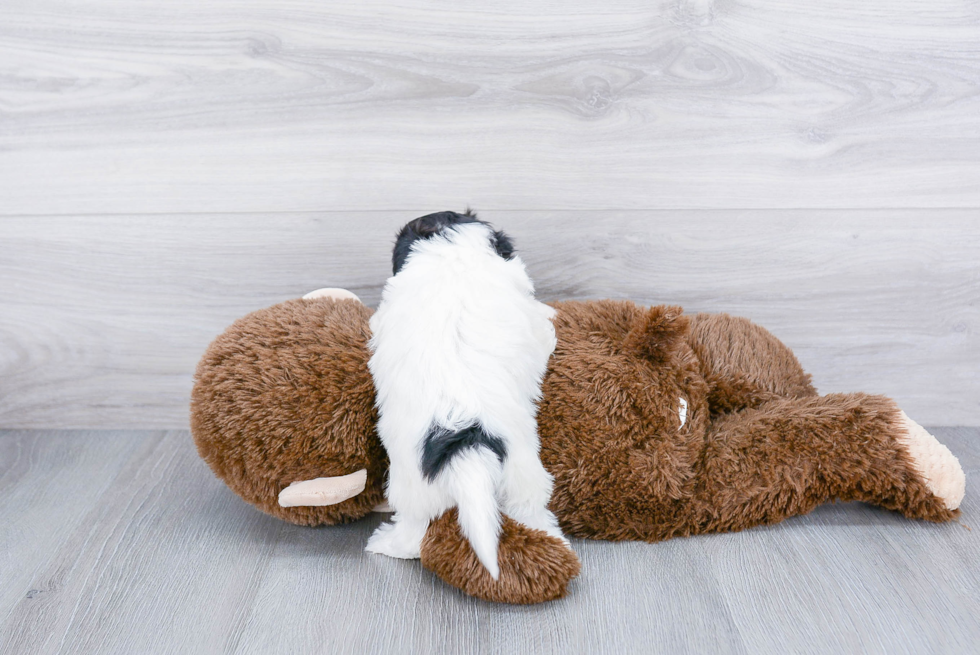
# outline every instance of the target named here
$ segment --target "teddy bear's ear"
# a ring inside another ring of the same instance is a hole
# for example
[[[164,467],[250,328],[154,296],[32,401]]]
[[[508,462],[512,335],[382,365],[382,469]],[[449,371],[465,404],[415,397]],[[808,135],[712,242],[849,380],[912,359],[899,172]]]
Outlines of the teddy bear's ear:
[[[655,364],[667,363],[689,330],[689,318],[683,314],[683,309],[678,306],[654,306],[637,318],[632,328],[625,338],[624,349],[638,353]]]

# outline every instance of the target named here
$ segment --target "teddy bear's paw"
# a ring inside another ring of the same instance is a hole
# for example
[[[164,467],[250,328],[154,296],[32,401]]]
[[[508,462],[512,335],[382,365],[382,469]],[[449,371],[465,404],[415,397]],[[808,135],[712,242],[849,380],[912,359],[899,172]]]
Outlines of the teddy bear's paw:
[[[390,557],[402,559],[416,559],[420,557],[420,548],[426,525],[416,526],[409,522],[396,522],[384,523],[377,528],[368,541],[365,551],[372,553],[386,555]]]
[[[923,477],[926,486],[934,495],[943,500],[947,509],[954,510],[958,508],[965,494],[965,474],[957,459],[946,446],[942,444],[921,426],[901,411],[901,418],[907,433],[899,438],[907,449],[917,472]]]
[[[321,288],[303,295],[302,299],[307,300],[322,298],[331,298],[337,300],[348,299],[352,299],[358,302],[362,301],[353,293],[345,289],[335,288]]]
[[[495,581],[479,560],[459,527],[457,509],[452,509],[431,523],[422,543],[421,552],[422,564],[446,582],[468,594],[488,601],[521,604],[529,604],[557,599],[566,596],[569,582],[579,574],[580,563],[576,555],[564,541],[539,530],[529,528],[504,515],[498,550],[499,576]]]

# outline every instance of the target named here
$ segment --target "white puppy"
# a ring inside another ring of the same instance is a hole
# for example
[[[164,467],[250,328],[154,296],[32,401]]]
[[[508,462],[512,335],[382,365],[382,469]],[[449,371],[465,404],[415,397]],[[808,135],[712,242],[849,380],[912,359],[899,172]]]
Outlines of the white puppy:
[[[502,512],[521,523],[564,540],[555,517],[547,508],[554,480],[540,462],[536,418],[541,382],[556,341],[552,318],[555,310],[533,299],[533,285],[507,237],[469,213],[442,212],[413,220],[399,232],[393,256],[394,275],[386,283],[379,308],[369,322],[372,331],[370,369],[377,390],[378,432],[390,458],[388,501],[395,512],[392,522],[379,527],[368,542],[367,551],[403,558],[419,558],[421,541],[430,522],[455,505],[462,531],[494,580],[500,575],[497,554]]]

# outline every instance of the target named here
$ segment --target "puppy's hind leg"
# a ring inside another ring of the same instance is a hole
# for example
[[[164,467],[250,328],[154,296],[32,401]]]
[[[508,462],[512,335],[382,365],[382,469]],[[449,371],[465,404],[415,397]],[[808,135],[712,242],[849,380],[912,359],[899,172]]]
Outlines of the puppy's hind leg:
[[[366,547],[366,551],[377,554],[381,554],[400,559],[416,559],[420,557],[421,543],[429,524],[429,519],[425,517],[413,516],[395,512],[391,522],[380,525],[371,536]]]
[[[529,447],[513,447],[511,454],[504,464],[502,484],[504,513],[530,528],[540,530],[563,541],[568,546],[568,541],[561,532],[557,519],[548,508],[553,488],[553,478],[542,465],[538,453]]]
[[[439,515],[449,507],[450,502],[441,489],[424,481],[418,468],[410,464],[400,464],[396,459],[392,463],[389,473],[388,495],[390,504],[394,510],[392,521],[379,526],[369,540],[365,550],[369,552],[405,559],[412,559],[420,557],[421,542],[432,518]]]

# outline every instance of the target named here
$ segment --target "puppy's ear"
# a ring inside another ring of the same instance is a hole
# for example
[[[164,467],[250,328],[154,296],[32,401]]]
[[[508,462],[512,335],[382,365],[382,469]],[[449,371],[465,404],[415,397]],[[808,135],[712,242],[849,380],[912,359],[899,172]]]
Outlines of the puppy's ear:
[[[508,236],[502,231],[493,231],[492,244],[498,255],[507,260],[512,258],[515,250],[512,242]]]
[[[655,364],[663,364],[669,362],[673,353],[682,342],[689,329],[689,317],[683,315],[683,309],[678,306],[656,306],[651,308],[637,319],[624,341],[625,349],[639,354]]]
[[[426,239],[438,233],[444,229],[449,222],[440,214],[433,214],[414,220],[408,224],[409,231],[414,234],[415,238],[419,238]]]

